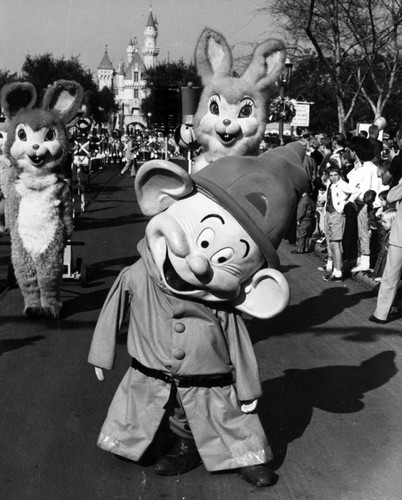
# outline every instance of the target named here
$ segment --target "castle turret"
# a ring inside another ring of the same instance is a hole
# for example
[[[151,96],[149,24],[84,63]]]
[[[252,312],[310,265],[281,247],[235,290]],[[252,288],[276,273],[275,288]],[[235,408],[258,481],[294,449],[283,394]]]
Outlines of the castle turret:
[[[111,89],[113,89],[113,79],[115,71],[112,63],[109,57],[107,50],[107,45],[105,45],[105,52],[101,61],[97,69],[98,84],[98,88],[101,89],[104,87]]]
[[[132,39],[130,39],[130,41],[128,45],[126,50],[127,56],[127,61],[129,65],[131,63],[135,48],[135,45]]]
[[[159,53],[159,48],[155,46],[158,34],[157,23],[154,18],[152,12],[151,8],[148,19],[144,32],[144,45],[141,50],[143,56],[144,64],[146,68],[154,67],[157,61],[157,57]]]

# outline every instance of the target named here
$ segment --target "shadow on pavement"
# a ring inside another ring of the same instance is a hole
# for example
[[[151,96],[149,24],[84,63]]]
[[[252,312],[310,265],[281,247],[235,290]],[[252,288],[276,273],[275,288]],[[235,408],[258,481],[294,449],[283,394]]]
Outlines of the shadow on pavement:
[[[63,303],[63,319],[68,317],[72,315],[93,310],[101,309],[103,305],[110,288],[104,288],[89,293],[85,293],[79,294],[75,297],[71,299],[65,300]]]
[[[325,289],[319,295],[311,297],[296,304],[290,304],[283,313],[276,317],[269,320],[250,320],[246,323],[253,341],[255,343],[273,336],[291,333],[299,333],[304,332],[316,325],[321,325],[338,316],[345,310],[353,307],[360,302],[373,296],[373,292],[370,290],[350,294],[348,288],[342,286]],[[372,326],[367,320],[367,328]],[[321,329],[322,332],[326,331]]]
[[[358,366],[338,365],[302,370],[297,369],[285,370],[284,376],[263,382],[263,395],[258,405],[259,414],[274,455],[273,468],[279,468],[285,460],[288,444],[302,436],[309,425],[315,408],[332,413],[354,413],[362,410],[365,406],[363,401],[365,393],[375,389],[387,383],[398,371],[395,364],[395,351],[384,351],[363,362]]]
[[[43,336],[38,335],[24,338],[16,339],[0,339],[0,357],[4,353],[10,351],[16,350],[22,348],[26,346],[32,346],[37,342],[46,338]]]

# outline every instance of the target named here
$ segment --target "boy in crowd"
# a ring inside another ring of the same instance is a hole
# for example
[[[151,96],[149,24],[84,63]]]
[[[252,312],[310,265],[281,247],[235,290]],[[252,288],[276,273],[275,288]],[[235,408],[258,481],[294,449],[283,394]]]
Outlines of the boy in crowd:
[[[332,281],[339,282],[343,280],[342,269],[343,265],[342,250],[342,241],[345,225],[344,206],[350,196],[356,193],[357,188],[347,183],[341,179],[339,167],[333,165],[328,168],[328,174],[330,182],[327,192],[327,200],[325,210],[325,218],[326,234],[328,239],[328,243],[331,247],[334,265],[332,273],[322,277],[326,281]]]

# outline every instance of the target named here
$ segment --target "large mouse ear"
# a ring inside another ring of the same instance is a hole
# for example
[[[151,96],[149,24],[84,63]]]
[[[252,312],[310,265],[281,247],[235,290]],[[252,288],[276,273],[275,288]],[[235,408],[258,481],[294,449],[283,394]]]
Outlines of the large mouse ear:
[[[69,122],[74,118],[81,106],[83,98],[83,89],[81,85],[74,81],[62,80],[57,81],[46,90],[42,103],[42,108],[49,110],[56,114],[65,124]]]
[[[197,70],[202,80],[203,85],[207,85],[213,76],[224,76],[229,75],[233,63],[231,50],[224,37],[220,34],[209,28],[204,28],[197,43],[194,57]]]
[[[283,41],[276,39],[269,39],[257,46],[253,54],[251,62],[241,77],[242,79],[246,80],[251,84],[257,86],[258,90],[263,90],[276,81],[283,67],[286,56],[286,49]]]
[[[35,105],[37,97],[37,93],[35,87],[29,82],[14,82],[3,86],[1,90],[1,106],[6,117],[10,119],[20,111],[32,109]]]
[[[171,162],[163,160],[152,160],[141,166],[137,173],[135,180],[135,190],[138,202],[142,212],[144,215],[153,216],[163,211],[175,202],[191,193],[194,188],[194,184],[188,173],[181,167]]]
[[[290,295],[289,287],[285,278],[278,270],[270,268],[264,268],[256,273],[244,286],[242,294],[231,304],[237,309],[254,317],[262,319],[267,319],[275,316],[284,310],[289,303]]]

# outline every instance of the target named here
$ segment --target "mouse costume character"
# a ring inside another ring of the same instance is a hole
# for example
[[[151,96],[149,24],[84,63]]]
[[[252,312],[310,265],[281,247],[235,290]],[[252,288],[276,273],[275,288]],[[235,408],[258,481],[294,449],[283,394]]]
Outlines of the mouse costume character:
[[[249,336],[241,316],[241,311],[260,318],[269,318],[281,312],[290,300],[287,282],[278,270],[277,248],[294,213],[298,196],[307,179],[302,168],[303,147],[296,143],[256,157],[224,157],[191,176],[178,166],[162,160],[151,161],[140,168],[135,183],[138,202],[144,214],[153,216],[146,229],[146,236],[137,246],[142,259],[121,272],[108,295],[95,330],[89,356],[99,379],[103,379],[103,368],[111,369],[114,362],[116,339],[127,305],[130,313],[127,346],[132,362],[114,397],[98,440],[101,448],[136,461],[141,458],[167,421],[174,436],[173,447],[157,461],[155,469],[158,474],[172,475],[187,472],[202,462],[209,471],[239,469],[243,478],[259,487],[275,483],[276,475],[267,465],[271,458],[271,451],[259,419],[254,410],[261,391],[257,362]]]

